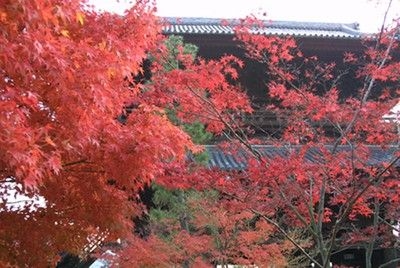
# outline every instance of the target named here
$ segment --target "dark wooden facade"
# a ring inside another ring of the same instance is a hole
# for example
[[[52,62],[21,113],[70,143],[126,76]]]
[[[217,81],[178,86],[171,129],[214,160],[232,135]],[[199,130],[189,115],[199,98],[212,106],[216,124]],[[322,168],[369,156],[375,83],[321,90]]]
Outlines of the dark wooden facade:
[[[168,25],[165,29],[165,34],[183,36],[185,42],[195,44],[199,49],[198,56],[207,59],[217,59],[226,54],[230,54],[244,60],[245,66],[240,74],[239,83],[247,92],[253,103],[254,113],[246,117],[247,124],[254,127],[256,135],[260,137],[266,133],[271,134],[278,133],[282,122],[280,122],[265,108],[269,103],[266,84],[269,80],[264,65],[246,57],[245,50],[241,47],[241,43],[235,39],[233,27],[240,21],[236,20],[225,21],[224,24],[229,26],[221,26],[222,20],[217,19],[189,18],[180,19],[174,18],[166,18]],[[315,56],[322,62],[326,63],[335,62],[339,70],[347,70],[347,74],[342,77],[339,88],[343,97],[349,96],[361,86],[354,78],[354,70],[349,69],[343,62],[343,56],[345,52],[360,54],[363,49],[361,34],[357,29],[357,24],[323,23],[285,22],[265,22],[265,34],[285,36],[289,35],[295,38],[300,49],[305,57]]]

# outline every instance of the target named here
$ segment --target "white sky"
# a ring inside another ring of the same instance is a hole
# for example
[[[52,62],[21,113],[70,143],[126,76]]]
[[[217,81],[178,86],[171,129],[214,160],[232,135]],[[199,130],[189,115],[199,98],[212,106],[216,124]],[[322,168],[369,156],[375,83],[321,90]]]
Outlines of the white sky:
[[[336,22],[349,23],[356,22],[360,23],[360,29],[365,32],[376,32],[380,27],[389,0],[156,0],[158,9],[158,15],[162,16],[183,17],[236,18],[241,18],[247,15],[252,14],[264,19],[279,20],[323,22]],[[129,4],[133,0],[119,0],[119,4],[114,0],[90,0],[89,2],[93,3],[100,9],[121,13]],[[392,6],[388,21],[391,22],[393,18],[400,17],[400,0],[392,0]],[[265,18],[262,14],[266,13]]]
[[[20,211],[27,208],[32,212],[40,208],[46,208],[46,202],[44,197],[37,194],[35,194],[31,197],[24,193],[22,189],[22,185],[18,183],[12,181],[11,177],[8,182],[2,182],[0,185],[0,212],[3,210],[2,205],[5,200],[5,211]]]

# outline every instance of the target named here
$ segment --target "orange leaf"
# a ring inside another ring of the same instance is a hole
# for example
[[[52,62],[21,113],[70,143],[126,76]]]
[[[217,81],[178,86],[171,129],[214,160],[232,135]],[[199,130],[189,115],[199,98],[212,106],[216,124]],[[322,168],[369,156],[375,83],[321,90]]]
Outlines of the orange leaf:
[[[69,38],[70,36],[69,35],[69,31],[67,30],[62,30],[60,31],[61,35],[63,35],[65,37]]]
[[[76,20],[79,24],[83,25],[84,23],[85,16],[84,15],[82,12],[77,12],[76,15]]]

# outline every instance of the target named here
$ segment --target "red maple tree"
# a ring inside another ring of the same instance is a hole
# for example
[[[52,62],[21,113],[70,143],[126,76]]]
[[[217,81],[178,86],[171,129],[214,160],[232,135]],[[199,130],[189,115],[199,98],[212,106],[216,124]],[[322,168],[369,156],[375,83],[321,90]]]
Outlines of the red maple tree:
[[[354,79],[362,81],[361,86],[347,98],[340,98],[340,85],[343,72],[335,73],[335,63],[320,63],[316,57],[304,58],[293,38],[257,35],[251,32],[261,23],[251,18],[237,28],[237,39],[242,41],[250,57],[264,64],[270,79],[266,86],[268,95],[274,103],[265,108],[273,112],[282,124],[280,134],[270,138],[264,137],[262,142],[268,144],[264,147],[256,147],[242,137],[243,132],[231,135],[232,141],[237,140],[241,148],[245,148],[249,155],[247,172],[229,175],[230,180],[217,183],[212,186],[228,197],[226,200],[235,199],[243,204],[242,208],[267,221],[296,246],[299,251],[318,267],[329,267],[333,254],[349,247],[363,247],[366,251],[366,266],[371,267],[372,249],[391,247],[396,239],[391,235],[399,216],[396,203],[399,194],[398,171],[399,150],[398,145],[397,121],[389,123],[382,118],[398,101],[398,37],[399,27],[385,29],[378,35],[366,38],[364,54],[357,56],[346,53],[344,59],[347,68],[356,68]],[[297,229],[303,231],[313,242],[303,245],[288,233]],[[374,159],[377,150],[385,155],[384,161]],[[275,150],[266,151],[268,147]]]
[[[227,63],[230,59],[196,64],[183,59],[192,72],[182,73],[178,71],[164,73],[165,77],[157,77],[157,64],[153,66],[156,83],[144,89],[142,84],[135,81],[135,77],[143,73],[143,60],[151,53],[162,58],[160,29],[161,24],[154,15],[155,7],[148,1],[139,1],[123,16],[93,12],[80,1],[11,1],[5,0],[0,3],[1,34],[0,65],[1,106],[0,111],[0,171],[2,183],[12,183],[23,186],[18,192],[25,195],[44,197],[45,203],[33,210],[29,207],[12,211],[7,203],[7,189],[3,193],[0,234],[0,260],[4,263],[20,266],[43,266],[54,264],[62,252],[70,252],[82,256],[88,236],[99,233],[109,233],[107,240],[130,236],[132,224],[130,218],[141,210],[136,201],[138,192],[147,183],[164,173],[165,168],[183,166],[187,150],[199,151],[184,131],[169,120],[165,112],[166,104],[178,101],[183,114],[190,109],[202,113],[204,100],[194,96],[208,94],[207,102],[214,103],[218,109],[211,115],[203,120],[211,130],[220,131],[224,127],[211,116],[223,116],[225,110],[236,110],[249,109],[247,101],[231,103],[223,102],[222,91],[234,98],[244,98],[242,93],[227,83],[224,74],[234,72]],[[116,119],[125,114],[127,119],[122,122]],[[127,116],[126,107],[134,105]],[[185,116],[186,121],[194,120],[189,116]],[[211,73],[215,78],[210,80]]]

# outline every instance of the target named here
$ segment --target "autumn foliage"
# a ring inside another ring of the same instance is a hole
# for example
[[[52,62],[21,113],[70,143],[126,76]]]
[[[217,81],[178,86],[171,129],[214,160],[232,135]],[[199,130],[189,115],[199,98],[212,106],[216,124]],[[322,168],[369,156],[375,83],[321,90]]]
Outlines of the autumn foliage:
[[[361,247],[365,249],[365,265],[370,268],[373,248],[391,248],[396,240],[391,234],[399,215],[395,205],[399,192],[398,175],[398,162],[399,158],[397,120],[387,121],[382,118],[398,101],[398,64],[398,25],[366,40],[364,44],[367,48],[362,55],[344,54],[345,69],[336,73],[337,63],[322,63],[315,57],[304,57],[297,47],[294,39],[253,35],[250,30],[259,22],[250,19],[237,29],[237,38],[243,42],[249,57],[262,63],[271,79],[265,86],[272,103],[267,108],[275,114],[282,123],[280,135],[262,140],[282,153],[273,155],[262,154],[240,137],[241,145],[249,150],[254,159],[248,162],[248,172],[232,178],[218,189],[244,204],[247,210],[265,219],[296,246],[300,252],[319,267],[328,267],[332,255],[344,248]],[[353,70],[355,79],[362,81],[359,88],[349,89],[342,82],[343,75]],[[296,229],[304,231],[313,243],[301,246],[301,240],[297,240],[288,233]],[[374,151],[378,150],[385,155],[384,160],[374,160]],[[343,91],[353,90],[349,97],[343,97]]]
[[[274,101],[267,108],[283,123],[278,136],[251,141],[242,118],[253,111],[249,98],[237,83],[244,61],[230,55],[210,60],[198,58],[178,42],[174,48],[168,47],[161,33],[162,22],[154,16],[155,6],[148,1],[138,1],[122,16],[95,12],[80,1],[0,0],[0,182],[2,186],[0,208],[0,265],[27,267],[54,266],[66,251],[84,259],[92,253],[102,254],[87,248],[90,237],[99,236],[103,247],[118,251],[120,266],[167,267],[179,264],[198,267],[232,263],[278,267],[313,262],[326,268],[333,253],[346,246],[363,244],[368,252],[375,243],[388,248],[394,240],[393,236],[382,242],[399,217],[398,136],[395,125],[381,119],[397,102],[399,74],[398,26],[366,40],[364,54],[345,53],[344,60],[361,84],[349,98],[341,98],[343,72],[335,72],[336,63],[320,63],[316,57],[306,58],[298,48],[294,39],[255,35],[249,31],[258,21],[250,19],[237,27],[236,38],[246,50],[248,57],[263,64],[270,78],[266,86],[267,97]],[[187,124],[198,123],[211,133],[229,138],[230,153],[243,149],[247,155],[247,169],[242,171],[210,170],[197,163],[188,163],[188,155],[200,153],[202,149],[188,133]],[[139,196],[151,185],[164,188],[177,203],[158,203],[154,200],[149,208]],[[20,186],[17,192],[29,198],[40,196],[46,201],[42,205],[10,208],[9,193],[14,193],[11,184]],[[286,149],[286,155],[270,157],[260,154],[252,145],[252,141]],[[385,162],[371,163],[372,151],[377,145],[382,151],[391,150]],[[137,233],[132,219],[144,220],[145,235]],[[368,226],[356,225],[360,219],[370,220]],[[312,161],[307,157],[311,150],[319,156]],[[123,241],[116,246],[112,243],[118,238]],[[150,61],[148,69],[144,65],[145,58]]]
[[[214,119],[223,115],[225,110],[249,110],[247,101],[230,103],[223,102],[224,91],[233,99],[237,96],[244,98],[243,94],[225,81],[225,74],[229,73],[234,79],[235,71],[227,64],[228,59],[217,62],[204,62],[194,65],[194,59],[181,59],[187,68],[193,69],[192,73],[184,73],[177,70],[163,74],[155,62],[154,69],[154,83],[145,88],[134,79],[144,73],[143,62],[150,52],[162,58],[160,24],[154,15],[154,6],[146,1],[139,1],[123,16],[92,12],[79,1],[0,1],[1,36],[0,69],[1,74],[0,143],[0,170],[3,183],[11,181],[22,185],[21,193],[32,196],[39,195],[45,198],[45,203],[32,211],[28,207],[12,213],[7,206],[7,189],[3,192],[4,198],[2,203],[0,257],[3,262],[20,266],[39,266],[54,265],[63,251],[81,255],[89,235],[99,232],[108,232],[108,240],[129,236],[132,223],[129,218],[140,211],[137,201],[137,193],[145,184],[164,173],[165,168],[182,166],[187,150],[199,151],[182,128],[173,124],[166,116],[165,109],[171,103],[179,104],[179,112],[186,122],[195,119],[188,115],[191,109],[195,112],[207,111],[203,102],[210,102],[217,110],[205,115],[201,122],[208,123],[210,130],[221,132],[224,126]],[[215,75],[215,79],[202,79],[211,75]],[[116,120],[124,114],[127,120]],[[203,98],[207,88],[208,99]]]

